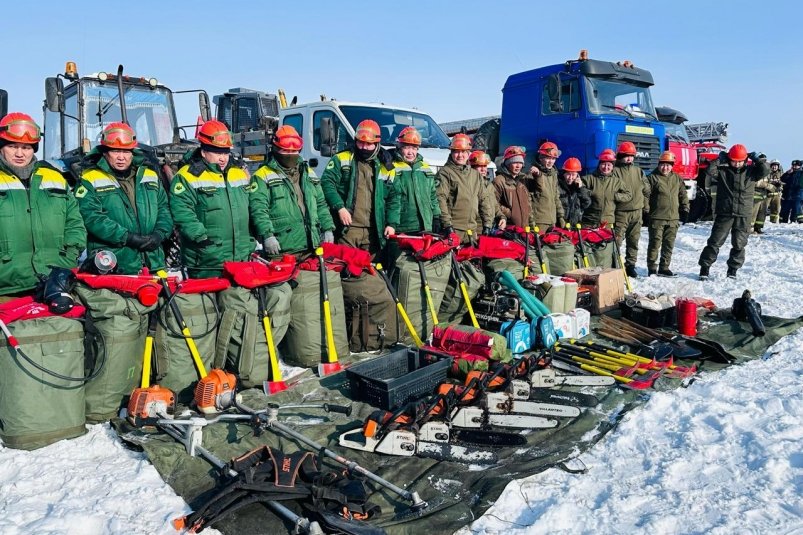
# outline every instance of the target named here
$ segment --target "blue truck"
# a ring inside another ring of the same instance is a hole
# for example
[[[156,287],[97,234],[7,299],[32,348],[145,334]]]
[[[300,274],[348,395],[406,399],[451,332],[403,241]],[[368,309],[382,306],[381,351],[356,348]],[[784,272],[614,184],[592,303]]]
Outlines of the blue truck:
[[[654,84],[651,72],[636,67],[629,61],[613,62],[588,59],[584,50],[578,59],[514,74],[508,77],[503,89],[502,116],[479,127],[475,145],[484,148],[494,157],[500,154],[506,146],[517,145],[526,147],[529,158],[533,158],[541,142],[550,141],[556,143],[562,152],[558,165],[569,157],[578,157],[586,170],[593,170],[598,162],[597,155],[607,148],[615,149],[622,142],[629,141],[635,144],[637,151],[636,162],[646,173],[654,169],[664,145],[665,133],[664,125],[658,120],[649,89]]]

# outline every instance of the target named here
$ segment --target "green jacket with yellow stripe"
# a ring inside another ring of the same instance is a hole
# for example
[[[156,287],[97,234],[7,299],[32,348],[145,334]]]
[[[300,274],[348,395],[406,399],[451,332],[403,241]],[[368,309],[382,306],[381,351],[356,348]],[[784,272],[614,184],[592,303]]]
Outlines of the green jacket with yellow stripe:
[[[88,234],[87,250],[91,253],[100,249],[110,250],[117,256],[117,270],[123,274],[137,274],[143,266],[153,271],[164,268],[166,263],[164,251],[161,247],[151,252],[141,252],[125,246],[126,239],[130,233],[146,235],[157,232],[163,239],[169,236],[173,228],[173,221],[169,209],[167,193],[161,185],[155,170],[143,164],[143,155],[135,150],[132,168],[136,169],[135,182],[135,207],[131,202],[105,159],[98,153],[89,155],[95,164],[82,172],[80,184],[75,194]]]
[[[396,153],[393,162],[396,176],[394,186],[398,193],[400,204],[399,224],[395,231],[405,233],[423,231],[432,231],[432,222],[434,217],[440,218],[441,213],[435,183],[435,174],[419,153],[415,161],[409,164],[401,159],[400,155]]]
[[[386,226],[398,227],[399,221],[400,202],[395,187],[395,170],[389,156],[381,148],[377,156],[373,161],[374,165],[374,219],[379,237],[380,245],[385,245],[384,230]],[[346,206],[353,214],[354,205],[356,198],[354,187],[357,177],[357,164],[354,153],[349,150],[336,153],[329,161],[321,178],[321,186],[328,205],[334,213]],[[339,228],[339,218],[335,216],[335,221]]]
[[[253,191],[250,206],[251,216],[258,239],[262,240],[270,236],[275,236],[279,242],[282,252],[293,253],[311,250],[319,246],[321,242],[321,233],[328,230],[333,231],[335,227],[320,185],[320,180],[306,162],[299,163],[300,187],[303,193],[305,209],[303,215],[299,205],[294,186],[273,157],[257,170],[252,178]]]
[[[184,164],[173,178],[170,190],[170,209],[181,239],[183,263],[191,277],[213,277],[221,275],[223,261],[247,261],[256,246],[250,231],[249,205],[253,188],[246,172],[230,163],[222,173],[216,165],[209,164],[200,156],[200,148],[185,156]],[[208,239],[213,243],[205,246],[200,244]]]
[[[36,162],[30,180],[23,182],[8,167],[0,163],[0,296],[33,290],[39,281],[37,275],[49,275],[52,266],[67,268],[76,267],[78,258],[86,244],[86,231],[75,199],[70,191],[66,180],[58,170],[43,162]]]

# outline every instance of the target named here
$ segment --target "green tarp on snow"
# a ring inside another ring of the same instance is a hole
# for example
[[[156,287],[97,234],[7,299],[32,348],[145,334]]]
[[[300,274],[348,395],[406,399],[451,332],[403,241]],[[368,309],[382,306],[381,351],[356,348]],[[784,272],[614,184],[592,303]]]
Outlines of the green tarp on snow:
[[[353,403],[353,415],[327,414],[317,410],[288,410],[280,414],[281,420],[306,435],[402,487],[417,492],[433,506],[420,516],[393,518],[398,513],[404,514],[408,505],[392,493],[372,484],[371,501],[381,506],[383,515],[372,523],[384,527],[388,534],[430,535],[451,533],[482,515],[495,501],[510,481],[535,474],[582,454],[613,429],[626,413],[646,401],[651,391],[587,388],[582,391],[600,396],[601,402],[595,409],[584,409],[580,417],[572,420],[563,419],[558,428],[528,432],[526,446],[499,450],[500,463],[491,467],[479,467],[415,457],[394,457],[351,450],[338,446],[337,439],[342,432],[358,427],[375,408],[361,403]],[[216,486],[216,471],[203,459],[190,457],[178,443],[162,433],[144,433],[118,420],[114,423],[123,439],[141,447],[167,483],[195,510]],[[771,344],[803,326],[803,319],[764,318],[767,334],[762,338],[753,338],[747,325],[710,316],[705,319],[699,336],[720,342],[742,362],[761,356]],[[302,447],[294,441],[267,430],[259,437],[245,424],[219,423],[205,428],[203,445],[225,461],[263,444],[270,444],[291,453]],[[294,387],[268,399],[255,389],[244,393],[244,402],[254,408],[263,408],[268,401],[276,403],[314,403],[318,401],[349,404],[349,390],[345,372],[319,380],[308,371]],[[264,506],[251,505],[212,526],[227,534],[283,533],[289,528]],[[661,378],[654,387],[659,390],[678,388],[681,381]],[[702,367],[708,371],[720,369],[725,365],[707,362]],[[326,460],[326,467],[343,469],[335,463]],[[301,510],[289,502],[284,502],[296,511]]]

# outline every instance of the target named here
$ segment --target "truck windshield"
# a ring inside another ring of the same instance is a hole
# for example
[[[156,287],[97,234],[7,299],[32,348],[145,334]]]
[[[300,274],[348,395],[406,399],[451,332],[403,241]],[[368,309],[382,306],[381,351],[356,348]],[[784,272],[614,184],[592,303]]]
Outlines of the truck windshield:
[[[690,142],[688,135],[684,126],[671,123],[664,123],[666,135],[670,140],[678,142],[683,142],[689,144]]]
[[[131,85],[124,86],[127,117],[130,124],[137,134],[137,140],[141,143],[152,146],[168,144],[173,140],[174,116],[169,90],[159,87],[153,89]],[[92,147],[98,145],[102,129],[110,123],[121,120],[120,101],[116,84],[93,82],[83,82],[83,102],[82,112],[86,127],[85,137],[88,138]]]
[[[651,99],[649,88],[599,78],[585,77],[588,108],[588,112],[596,114],[615,113],[625,115],[629,117],[649,118],[656,119],[656,112]]]
[[[380,128],[383,145],[394,145],[395,141],[402,129],[408,126],[414,126],[422,136],[422,148],[448,148],[450,140],[434,120],[428,115],[421,113],[381,107],[341,105],[340,108],[354,130],[361,120],[371,119],[377,122]]]

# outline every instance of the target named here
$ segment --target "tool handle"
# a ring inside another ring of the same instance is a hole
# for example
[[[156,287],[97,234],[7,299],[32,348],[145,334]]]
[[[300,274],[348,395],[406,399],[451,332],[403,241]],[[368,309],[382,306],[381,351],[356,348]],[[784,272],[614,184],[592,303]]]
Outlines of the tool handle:
[[[325,412],[334,413],[338,413],[343,414],[347,416],[350,416],[352,412],[352,405],[347,406],[324,403],[323,408]]]

